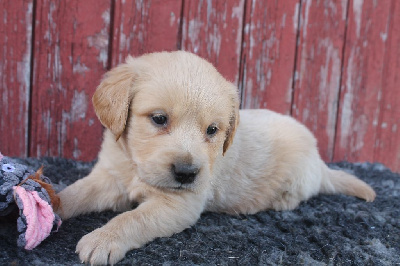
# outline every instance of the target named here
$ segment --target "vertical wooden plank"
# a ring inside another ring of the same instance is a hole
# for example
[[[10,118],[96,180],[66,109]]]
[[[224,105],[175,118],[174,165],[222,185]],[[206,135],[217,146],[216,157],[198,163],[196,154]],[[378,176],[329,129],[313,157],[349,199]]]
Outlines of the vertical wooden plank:
[[[385,108],[384,97],[396,96],[396,93],[383,90],[386,78],[384,57],[387,52],[388,35],[390,27],[391,9],[391,0],[379,1],[380,2],[354,0],[350,1],[344,63],[343,68],[342,89],[340,97],[340,104],[334,160],[365,161],[374,160],[374,151],[377,147],[382,145],[378,132],[384,127],[382,119]],[[385,148],[387,153],[391,147],[385,140]],[[400,57],[389,53],[386,57]],[[391,70],[395,72],[396,68],[392,66]],[[384,92],[389,93],[384,96]]]
[[[109,24],[110,18],[110,0],[89,0],[85,1],[73,0],[56,2],[52,1],[38,0],[35,30],[34,65],[32,107],[31,155],[36,156],[58,156],[83,160],[91,160],[95,158],[100,147],[102,131],[101,126],[96,117],[91,102],[91,98],[94,91],[107,67],[108,61]]]
[[[389,25],[387,31],[382,33],[381,37],[384,41],[386,46],[384,73],[382,91],[382,103],[380,107],[380,120],[378,124],[378,135],[375,144],[374,156],[373,160],[384,164],[388,166],[394,171],[400,172],[400,27],[397,26],[400,25],[400,2],[396,0],[392,0],[391,3]]]
[[[290,114],[292,99],[292,89],[294,65],[295,61],[296,40],[298,27],[299,1],[248,1],[246,7],[246,18],[243,42],[241,79],[242,89],[242,107],[247,108],[267,108],[281,113]]]
[[[299,46],[297,54],[296,77],[294,88],[294,96],[292,110],[292,115],[307,126],[315,135],[318,141],[320,153],[323,159],[328,161],[332,160],[334,147],[336,120],[337,122],[337,107],[339,95],[341,76],[341,65],[342,61],[346,22],[347,0],[338,1],[328,0],[315,1],[307,0],[302,2],[300,24]]]
[[[112,52],[112,65],[114,66],[124,61],[127,55],[140,55],[144,53],[163,51],[172,51],[178,48],[179,29],[182,4],[182,0],[148,1],[129,1],[117,0],[115,4]]]
[[[33,0],[28,0],[24,1],[0,1],[0,81],[0,151],[4,154],[10,156],[27,156],[28,143],[28,114],[30,82],[31,38],[32,40],[32,20]]]
[[[182,49],[193,52],[209,60],[221,72],[224,77],[233,82],[237,83],[239,79],[239,67],[241,47],[244,4],[244,0],[229,0],[213,1],[192,0],[184,2],[182,38]]]

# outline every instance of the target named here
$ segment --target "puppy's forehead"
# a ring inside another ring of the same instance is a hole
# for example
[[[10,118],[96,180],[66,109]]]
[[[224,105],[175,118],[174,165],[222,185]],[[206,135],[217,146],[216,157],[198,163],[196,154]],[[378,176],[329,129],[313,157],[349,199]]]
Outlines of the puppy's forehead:
[[[182,112],[201,112],[205,115],[210,114],[214,116],[221,116],[221,119],[225,119],[231,113],[233,98],[236,92],[234,86],[223,78],[211,64],[204,60],[191,54],[183,52],[175,52],[177,53],[158,54],[162,56],[156,56],[145,58],[144,62],[137,78],[138,93],[134,98],[133,103],[140,113],[150,112],[154,109],[179,110]]]

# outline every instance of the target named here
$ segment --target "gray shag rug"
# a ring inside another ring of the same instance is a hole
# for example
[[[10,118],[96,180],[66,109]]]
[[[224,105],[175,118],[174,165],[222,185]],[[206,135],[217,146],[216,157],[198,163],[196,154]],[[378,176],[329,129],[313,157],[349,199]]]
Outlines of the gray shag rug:
[[[329,165],[333,168],[339,168],[354,174],[371,185],[377,191],[377,199],[371,204],[352,197],[341,195],[321,195],[304,202],[296,210],[282,212],[266,211],[253,215],[233,216],[206,212],[194,226],[168,238],[159,238],[139,249],[128,252],[120,264],[139,265],[289,265],[296,264],[319,265],[400,265],[400,175],[392,172],[380,164],[354,164],[343,162]],[[0,265],[68,265],[81,264],[75,250],[76,245],[82,236],[103,225],[118,213],[104,212],[81,216],[64,221],[58,232],[54,233],[31,252],[18,247],[16,242],[18,236],[16,220],[0,221]],[[61,189],[89,173],[95,163],[86,163],[58,158],[24,159],[15,159],[20,163],[25,163],[36,169],[43,165],[45,173],[53,182],[57,190]]]

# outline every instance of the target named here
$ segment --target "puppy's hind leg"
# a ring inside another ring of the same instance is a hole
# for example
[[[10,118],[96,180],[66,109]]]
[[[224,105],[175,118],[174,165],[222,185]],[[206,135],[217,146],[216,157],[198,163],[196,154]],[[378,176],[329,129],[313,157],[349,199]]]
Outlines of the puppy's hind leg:
[[[326,176],[323,180],[321,188],[321,192],[329,194],[342,193],[350,196],[354,196],[365,200],[368,202],[374,201],[376,194],[374,190],[367,184],[358,178],[343,171],[326,168]]]
[[[109,209],[115,210],[123,208],[128,204],[128,199],[122,188],[118,184],[113,176],[108,173],[108,171],[103,168],[98,164],[97,164],[89,175],[77,181],[63,190],[58,195],[60,196],[61,206],[58,211],[58,213],[64,220],[80,214],[92,212],[97,212]]]

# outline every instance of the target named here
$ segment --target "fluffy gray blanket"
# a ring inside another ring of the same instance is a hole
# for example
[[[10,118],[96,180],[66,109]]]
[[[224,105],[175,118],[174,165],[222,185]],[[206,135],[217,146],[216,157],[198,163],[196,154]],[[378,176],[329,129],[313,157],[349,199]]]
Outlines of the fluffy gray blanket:
[[[321,195],[301,204],[296,210],[283,212],[267,211],[252,215],[233,216],[206,212],[193,227],[168,238],[159,238],[139,249],[129,252],[120,264],[144,265],[277,265],[307,264],[317,265],[389,265],[400,264],[400,175],[392,172],[380,164],[353,164],[344,162],[329,165],[334,168],[341,168],[354,174],[369,183],[377,192],[377,199],[371,204],[358,199],[341,195]],[[0,265],[71,265],[81,263],[75,252],[76,244],[82,236],[101,226],[118,213],[104,212],[77,217],[63,222],[58,232],[54,233],[31,252],[17,247],[16,241],[18,236],[16,221],[7,219],[0,222]],[[16,158],[19,162],[27,164],[36,169],[44,165],[45,174],[54,182],[56,188],[60,189],[89,173],[94,164],[57,158],[21,159]]]

